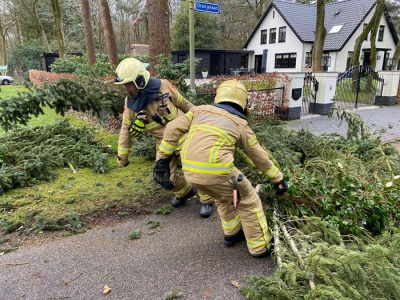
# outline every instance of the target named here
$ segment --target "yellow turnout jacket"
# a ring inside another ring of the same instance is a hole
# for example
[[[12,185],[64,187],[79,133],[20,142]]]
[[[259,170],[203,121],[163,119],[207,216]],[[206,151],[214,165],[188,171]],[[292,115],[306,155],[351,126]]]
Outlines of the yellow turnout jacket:
[[[249,127],[247,121],[239,116],[229,112],[224,109],[211,105],[204,105],[191,108],[191,111],[169,123],[164,133],[164,137],[159,147],[160,155],[158,158],[166,158],[174,152],[179,143],[180,138],[186,133],[188,133],[180,152],[183,170],[186,178],[189,182],[206,185],[209,184],[218,184],[229,180],[234,166],[234,154],[236,145],[240,144],[245,152],[259,170],[263,172],[272,183],[276,183],[282,180],[283,176],[280,171],[269,158],[267,153],[258,142],[255,134]]]
[[[154,138],[157,145],[159,145],[163,137],[163,134],[167,123],[179,116],[182,116],[192,108],[193,104],[184,98],[174,86],[170,84],[168,80],[161,79],[161,86],[156,100],[151,102],[145,106],[142,110],[146,114],[145,127]],[[127,98],[126,96],[122,124],[119,136],[118,147],[118,154],[123,162],[127,162],[128,160],[130,148],[132,145],[132,138],[129,133],[128,130],[130,124],[138,112],[133,111],[127,107]],[[160,124],[153,120],[153,115],[157,115],[163,118],[163,124]],[[160,104],[165,104],[169,109],[160,109]]]

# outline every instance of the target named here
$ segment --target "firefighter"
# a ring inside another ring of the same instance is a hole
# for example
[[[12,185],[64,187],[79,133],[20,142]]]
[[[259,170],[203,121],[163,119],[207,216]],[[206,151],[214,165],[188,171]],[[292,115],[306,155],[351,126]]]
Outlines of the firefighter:
[[[139,138],[145,129],[153,136],[157,145],[161,142],[166,124],[175,118],[182,115],[190,110],[194,106],[180,94],[177,89],[164,79],[151,78],[149,73],[139,60],[132,58],[128,58],[121,61],[116,69],[115,78],[115,84],[124,86],[127,93],[123,115],[123,119],[118,142],[118,164],[125,167],[129,165],[129,154],[132,143],[132,137]],[[174,155],[171,160],[170,169],[170,175],[161,185],[164,189],[172,191],[175,195],[172,201],[172,207],[178,207],[184,205],[186,200],[194,196],[197,191],[185,178],[176,174],[179,160],[179,155]],[[213,208],[213,200],[207,195],[198,194],[202,203],[200,214],[203,217],[208,217],[212,214]],[[175,154],[179,154],[178,150]]]
[[[214,199],[224,232],[224,242],[228,247],[245,238],[249,252],[252,256],[258,258],[271,254],[272,240],[260,198],[252,186],[251,182],[234,166],[234,156],[236,144],[240,144],[248,156],[259,170],[274,184],[277,194],[282,194],[287,190],[288,185],[280,171],[269,158],[267,153],[258,142],[255,133],[249,128],[246,118],[247,90],[245,86],[236,80],[230,80],[224,82],[218,87],[213,105],[203,105],[191,108],[189,112],[168,124],[159,148],[162,153],[153,170],[155,181],[161,181],[168,172],[168,165],[174,150],[177,146],[182,135],[188,133],[188,137],[183,143],[181,153],[182,168],[186,179],[201,193],[207,194]]]

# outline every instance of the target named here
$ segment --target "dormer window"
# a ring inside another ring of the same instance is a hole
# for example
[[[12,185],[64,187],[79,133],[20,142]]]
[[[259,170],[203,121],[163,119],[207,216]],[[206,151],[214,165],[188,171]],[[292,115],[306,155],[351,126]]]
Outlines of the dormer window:
[[[343,26],[344,25],[337,25],[333,26],[329,32],[330,33],[338,33],[341,29]]]

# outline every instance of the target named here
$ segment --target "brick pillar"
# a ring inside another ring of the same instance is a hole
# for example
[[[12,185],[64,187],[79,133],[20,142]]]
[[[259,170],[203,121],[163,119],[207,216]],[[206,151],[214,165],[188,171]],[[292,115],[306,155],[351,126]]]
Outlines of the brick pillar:
[[[312,74],[318,82],[318,90],[316,98],[316,102],[315,113],[321,115],[327,115],[330,109],[333,104],[333,100],[335,93],[336,87],[336,83],[338,76],[338,72],[313,72]]]
[[[379,71],[379,76],[380,76],[384,79],[384,83],[381,97],[380,93],[375,96],[375,99],[374,104],[377,105],[388,106],[395,105],[396,103],[397,93],[399,85],[400,73],[400,71]]]

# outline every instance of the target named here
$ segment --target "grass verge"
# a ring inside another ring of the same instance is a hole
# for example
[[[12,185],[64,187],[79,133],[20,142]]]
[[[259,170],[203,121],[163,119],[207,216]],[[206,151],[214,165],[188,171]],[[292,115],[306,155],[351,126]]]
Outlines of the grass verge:
[[[102,138],[111,149],[111,153],[108,161],[110,172],[103,174],[92,173],[91,169],[72,169],[67,166],[57,170],[58,174],[55,180],[30,187],[10,190],[0,197],[0,238],[3,238],[2,249],[6,252],[18,245],[49,235],[49,232],[55,232],[59,235],[68,235],[83,232],[94,225],[117,221],[136,214],[145,214],[152,213],[170,201],[170,195],[165,193],[152,179],[153,162],[143,158],[130,156],[131,165],[121,169],[117,163],[116,157],[118,134],[111,134],[96,127],[98,133],[96,138]],[[45,114],[32,118],[28,125],[30,127],[53,124],[62,117],[58,115],[51,108],[45,108]],[[95,126],[91,121],[82,119],[83,114],[69,113],[64,117],[69,119],[72,126]],[[4,133],[1,129],[0,135]]]

